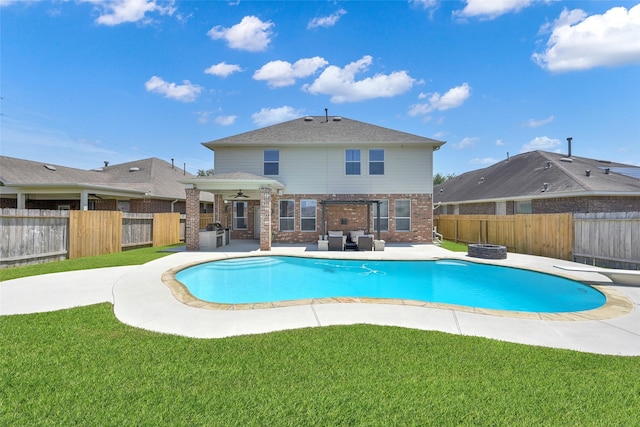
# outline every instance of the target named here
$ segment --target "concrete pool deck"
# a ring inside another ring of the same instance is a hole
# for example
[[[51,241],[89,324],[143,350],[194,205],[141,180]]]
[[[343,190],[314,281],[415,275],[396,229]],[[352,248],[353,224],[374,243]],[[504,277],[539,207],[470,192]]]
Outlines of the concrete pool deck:
[[[57,310],[102,302],[113,302],[115,316],[125,324],[153,331],[197,338],[220,338],[239,335],[264,333],[282,330],[334,325],[369,324],[404,327],[488,338],[518,343],[602,354],[640,356],[640,287],[616,285],[599,273],[562,270],[554,266],[580,267],[584,265],[548,258],[509,253],[506,260],[491,260],[491,264],[531,269],[556,274],[597,285],[608,296],[605,308],[583,312],[554,315],[531,313],[518,314],[399,300],[368,302],[330,300],[285,303],[268,307],[226,306],[222,309],[206,308],[206,303],[184,297],[185,292],[171,283],[171,272],[190,264],[237,256],[274,255],[291,255],[369,259],[431,259],[446,258],[482,262],[463,253],[454,253],[433,245],[388,244],[384,252],[320,252],[313,246],[274,246],[270,252],[259,252],[256,242],[233,241],[230,245],[213,252],[179,252],[140,266],[120,267],[44,275],[0,282],[0,315],[5,315]]]

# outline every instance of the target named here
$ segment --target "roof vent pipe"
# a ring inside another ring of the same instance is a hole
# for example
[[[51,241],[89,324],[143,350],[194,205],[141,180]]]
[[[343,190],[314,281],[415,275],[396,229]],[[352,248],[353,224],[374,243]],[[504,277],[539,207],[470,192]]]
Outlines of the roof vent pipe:
[[[109,164],[109,161],[104,161],[104,165],[105,169]]]
[[[573,137],[569,137],[567,138],[568,146],[568,155],[567,157],[571,158],[572,154],[572,149],[571,145]]]
[[[604,173],[608,175],[609,173],[610,175],[610,167],[609,169],[608,167],[604,169]]]
[[[585,173],[586,177],[590,177],[591,171],[592,170],[585,170]]]
[[[176,168],[174,166],[174,158],[172,158],[171,161],[172,169]]]
[[[328,113],[328,108],[325,108],[326,123],[327,122],[329,122]]]

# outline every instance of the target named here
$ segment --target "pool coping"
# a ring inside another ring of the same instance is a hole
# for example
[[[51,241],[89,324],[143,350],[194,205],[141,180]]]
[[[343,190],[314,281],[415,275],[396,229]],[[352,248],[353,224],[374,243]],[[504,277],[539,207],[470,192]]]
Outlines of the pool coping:
[[[552,313],[546,312],[528,312],[479,308],[454,304],[429,302],[407,299],[350,297],[339,297],[304,299],[256,303],[233,304],[209,302],[197,298],[191,294],[185,285],[176,279],[176,274],[185,269],[210,262],[228,259],[254,257],[282,256],[324,259],[372,260],[370,253],[362,253],[346,257],[339,252],[307,252],[291,254],[257,252],[251,253],[224,254],[224,256],[206,260],[202,260],[186,263],[169,269],[162,273],[161,280],[170,290],[175,299],[186,306],[199,309],[229,311],[258,310],[312,305],[335,304],[382,304],[442,309],[507,318],[555,321],[598,321],[611,319],[631,313],[635,304],[623,293],[607,285],[599,284],[579,278],[568,270],[551,270],[547,268],[508,265],[500,260],[489,260],[456,256],[435,256],[420,259],[429,261],[446,260],[460,260],[480,264],[486,264],[526,270],[563,277],[590,286],[602,293],[606,299],[605,304],[595,309],[580,311]],[[391,258],[378,258],[379,260],[408,261],[416,261],[415,257],[395,257]]]

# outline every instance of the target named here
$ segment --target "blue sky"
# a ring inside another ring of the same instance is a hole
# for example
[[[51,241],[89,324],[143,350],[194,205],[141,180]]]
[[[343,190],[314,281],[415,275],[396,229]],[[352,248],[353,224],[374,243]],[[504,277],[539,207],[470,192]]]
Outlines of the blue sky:
[[[573,155],[640,165],[640,3],[621,1],[478,0],[456,1],[278,1],[59,0],[55,1],[0,0],[1,38],[1,154],[85,169],[155,156],[185,167],[191,172],[212,167],[213,153],[200,143],[307,115],[337,115],[448,142],[434,156],[434,172],[457,174],[488,166],[509,156],[536,149],[566,152],[566,137],[573,137]]]

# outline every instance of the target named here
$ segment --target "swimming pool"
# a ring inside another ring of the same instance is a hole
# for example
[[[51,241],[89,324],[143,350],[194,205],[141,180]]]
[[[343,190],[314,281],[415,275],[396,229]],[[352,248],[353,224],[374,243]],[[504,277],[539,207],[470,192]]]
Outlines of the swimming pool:
[[[512,311],[557,313],[590,310],[605,305],[606,297],[596,289],[578,282],[557,276],[520,269],[456,260],[405,261],[324,259],[286,256],[258,256],[213,261],[184,269],[175,276],[195,298],[205,301],[224,304],[246,304],[282,301],[333,298],[372,298],[410,300],[458,305],[480,308]]]

